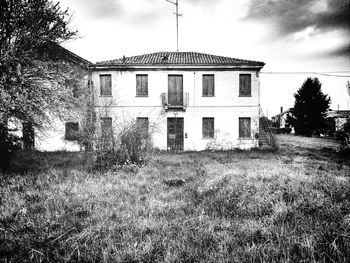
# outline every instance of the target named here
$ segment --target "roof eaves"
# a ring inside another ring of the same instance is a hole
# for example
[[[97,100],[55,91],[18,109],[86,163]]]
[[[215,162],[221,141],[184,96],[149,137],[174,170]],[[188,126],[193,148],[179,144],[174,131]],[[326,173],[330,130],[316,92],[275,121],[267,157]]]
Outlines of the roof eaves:
[[[201,68],[225,68],[229,69],[240,68],[249,68],[260,69],[265,65],[263,64],[240,64],[210,63],[203,64],[197,63],[190,64],[186,63],[178,64],[180,63],[166,63],[162,64],[156,63],[135,63],[131,64],[127,63],[122,64],[116,63],[103,63],[105,64],[100,63],[90,64],[90,68],[94,69],[105,68],[124,68],[122,69],[131,68],[145,68],[149,67],[156,68]]]

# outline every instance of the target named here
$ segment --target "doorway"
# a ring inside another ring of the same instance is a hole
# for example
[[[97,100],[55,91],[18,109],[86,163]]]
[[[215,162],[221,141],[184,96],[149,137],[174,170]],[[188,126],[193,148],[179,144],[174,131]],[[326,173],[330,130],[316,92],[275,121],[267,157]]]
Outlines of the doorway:
[[[180,118],[174,117],[176,118],[167,118],[167,149],[170,150],[183,150],[184,146],[184,129],[183,131],[184,123],[184,118]]]

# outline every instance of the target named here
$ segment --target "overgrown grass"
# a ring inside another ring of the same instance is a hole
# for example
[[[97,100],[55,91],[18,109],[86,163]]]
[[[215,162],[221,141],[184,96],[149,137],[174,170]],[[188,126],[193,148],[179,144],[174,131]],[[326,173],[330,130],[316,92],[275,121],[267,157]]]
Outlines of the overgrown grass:
[[[0,191],[0,261],[7,262],[228,262],[348,262],[350,258],[350,163],[348,159],[321,151],[317,148],[300,148],[303,144],[291,146],[290,137],[282,137],[280,152],[252,151],[210,152],[173,154],[165,152],[153,157],[150,163],[145,167],[127,166],[121,170],[105,172],[91,171],[89,159],[80,154],[65,153],[37,154],[28,158],[35,169],[23,173],[2,177]],[[184,179],[184,184],[169,186],[166,181]],[[22,164],[25,156],[21,156]]]

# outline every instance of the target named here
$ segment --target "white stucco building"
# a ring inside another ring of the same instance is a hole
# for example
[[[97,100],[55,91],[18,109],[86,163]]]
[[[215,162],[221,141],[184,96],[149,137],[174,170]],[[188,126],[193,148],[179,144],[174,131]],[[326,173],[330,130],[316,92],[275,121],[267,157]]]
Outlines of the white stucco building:
[[[258,147],[259,125],[260,93],[259,73],[263,66],[263,62],[252,61],[192,52],[158,52],[149,54],[122,58],[114,60],[99,62],[90,66],[92,84],[93,82],[95,107],[102,124],[102,128],[112,124],[112,128],[118,130],[118,126],[130,120],[140,120],[146,125],[151,125],[156,127],[153,137],[154,146],[164,150],[170,149],[189,150],[246,148]]]

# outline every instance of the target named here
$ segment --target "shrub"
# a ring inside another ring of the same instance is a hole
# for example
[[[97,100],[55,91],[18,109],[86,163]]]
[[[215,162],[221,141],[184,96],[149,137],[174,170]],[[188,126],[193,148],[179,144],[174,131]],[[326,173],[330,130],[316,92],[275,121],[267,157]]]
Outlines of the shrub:
[[[141,165],[147,162],[151,155],[153,149],[151,139],[150,132],[139,124],[134,121],[129,123],[125,124],[117,136],[110,135],[106,136],[107,134],[101,135],[95,151],[96,157],[96,168],[109,168],[132,164]]]

